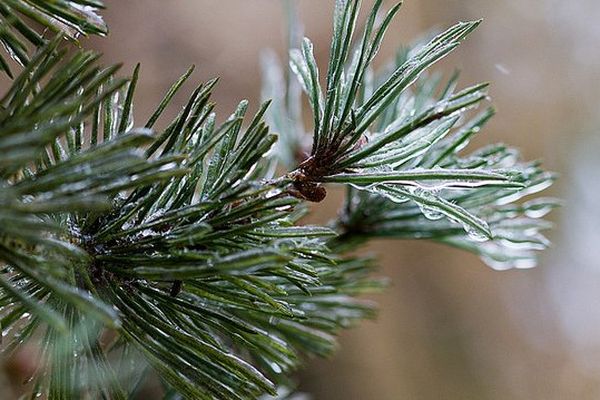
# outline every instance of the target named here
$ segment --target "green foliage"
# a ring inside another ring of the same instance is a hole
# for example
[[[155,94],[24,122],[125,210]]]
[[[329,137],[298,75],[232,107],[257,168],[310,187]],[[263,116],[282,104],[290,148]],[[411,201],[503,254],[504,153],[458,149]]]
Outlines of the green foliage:
[[[134,100],[140,67],[126,80],[116,78],[118,67],[98,67],[98,55],[61,46],[63,36],[75,38],[78,33],[105,33],[104,25],[94,14],[99,2],[11,0],[0,5],[2,41],[10,56],[24,65],[0,103],[0,323],[5,341],[2,353],[9,355],[27,342],[40,345],[40,367],[32,378],[31,395],[55,399],[96,398],[131,399],[152,372],[159,375],[168,399],[245,399],[277,394],[305,355],[328,355],[334,350],[336,332],[374,314],[373,304],[356,297],[381,288],[384,282],[370,278],[374,262],[344,254],[371,237],[428,238],[476,252],[495,268],[531,266],[534,251],[548,245],[539,231],[547,225],[539,219],[556,203],[548,199],[515,202],[548,186],[554,178],[535,163],[520,162],[515,151],[499,144],[461,156],[459,152],[492,115],[491,109],[468,119],[468,111],[486,99],[485,84],[455,92],[455,78],[443,89],[436,78],[423,75],[423,71],[452,50],[479,24],[459,23],[420,48],[402,51],[390,66],[376,75],[370,65],[399,4],[378,19],[382,1],[376,1],[358,41],[353,40],[360,1],[336,1],[333,38],[325,91],[320,88],[319,71],[308,39],[290,53],[290,68],[298,75],[299,85],[271,59],[264,64],[269,76],[263,93],[274,100],[263,105],[250,117],[246,100],[221,123],[209,98],[216,81],[199,84],[178,114],[170,120],[163,113],[193,72],[191,68],[174,84],[145,123],[134,119]],[[301,224],[308,209],[303,200],[320,201],[325,195],[325,183],[347,184],[348,196],[340,218],[328,227]],[[313,112],[313,147],[305,159],[302,154],[304,137],[299,87],[303,87]],[[21,15],[61,33],[49,42],[31,34]],[[279,157],[289,169],[299,166],[285,176],[274,176]],[[278,135],[270,132],[266,120],[277,130],[283,144],[273,151]],[[30,58],[25,40],[38,48]]]
[[[29,52],[27,42],[39,48],[47,41],[39,28],[47,30],[56,34],[58,33],[72,41],[77,41],[78,36],[90,34],[106,34],[108,30],[105,24],[97,13],[98,9],[103,8],[103,2],[98,0],[3,0],[0,6],[0,42],[14,61],[23,66],[29,62]],[[8,60],[0,54],[0,71],[6,72],[9,76],[13,76]]]
[[[376,1],[357,43],[352,42],[358,10],[358,2],[336,2],[333,39],[325,95],[320,87],[318,69],[312,55],[312,46],[308,38],[290,52],[290,68],[297,76],[306,94],[314,119],[314,142],[310,156],[300,162],[298,168],[289,175],[298,191],[296,196],[318,202],[322,183],[350,184],[345,206],[333,225],[340,235],[334,242],[347,247],[375,237],[418,238],[432,239],[476,253],[489,265],[497,269],[533,267],[536,263],[536,251],[548,247],[548,240],[539,232],[549,227],[541,218],[559,203],[553,199],[538,199],[519,204],[514,202],[551,186],[554,175],[543,171],[538,162],[526,163],[519,161],[518,151],[503,145],[492,145],[463,156],[461,151],[495,113],[491,107],[474,117],[468,112],[487,99],[487,83],[456,91],[458,73],[442,86],[440,77],[423,74],[426,69],[456,48],[463,39],[476,28],[480,21],[459,23],[422,44],[400,49],[395,59],[378,73],[370,67],[386,29],[402,4],[396,5],[379,19],[382,1]],[[295,138],[296,143],[302,142],[293,121],[279,127],[282,136]],[[267,87],[279,88],[272,98],[283,99],[286,87],[270,79]],[[273,115],[283,108],[280,99],[272,110]]]

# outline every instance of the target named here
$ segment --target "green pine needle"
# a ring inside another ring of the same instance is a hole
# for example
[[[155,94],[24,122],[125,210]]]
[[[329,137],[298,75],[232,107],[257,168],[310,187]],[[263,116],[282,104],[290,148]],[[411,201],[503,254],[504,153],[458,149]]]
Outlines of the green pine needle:
[[[0,42],[12,60],[23,66],[28,65],[30,52],[28,44],[38,47],[42,47],[47,40],[41,29],[45,29],[55,35],[59,33],[70,40],[76,42],[79,36],[91,34],[104,35],[108,34],[108,29],[102,19],[97,13],[99,9],[104,8],[102,0],[4,0],[0,6]],[[6,72],[12,79],[13,75],[8,59],[0,53],[0,71]]]

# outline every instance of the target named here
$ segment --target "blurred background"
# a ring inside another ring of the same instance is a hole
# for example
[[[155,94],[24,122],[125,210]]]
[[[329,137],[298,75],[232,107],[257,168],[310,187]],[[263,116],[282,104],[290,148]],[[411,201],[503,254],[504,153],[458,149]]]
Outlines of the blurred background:
[[[491,80],[493,101],[500,113],[473,145],[497,141],[507,142],[521,149],[526,158],[541,158],[547,168],[561,173],[561,180],[547,193],[565,199],[567,205],[550,216],[557,227],[549,234],[555,246],[544,254],[538,268],[531,270],[496,272],[488,268],[475,256],[427,242],[373,242],[365,251],[379,255],[382,275],[390,277],[393,284],[384,294],[376,297],[381,309],[379,318],[342,334],[340,351],[330,360],[309,360],[306,368],[298,374],[301,390],[311,393],[316,400],[477,399],[600,399],[600,188],[600,8],[599,0],[408,0],[391,29],[378,60],[383,61],[400,43],[407,43],[432,28],[447,26],[459,20],[486,18],[479,30],[437,69],[450,73],[456,67],[463,71],[462,85]],[[112,31],[109,37],[83,43],[104,53],[104,63],[124,61],[127,73],[137,61],[143,63],[136,113],[144,120],[172,82],[192,64],[197,65],[196,81],[222,77],[214,96],[223,117],[244,97],[256,107],[260,97],[260,52],[270,47],[284,57],[286,26],[279,0],[109,0],[105,17]],[[298,0],[306,35],[312,38],[319,63],[324,69],[328,56],[333,0]],[[324,223],[336,213],[335,200],[317,211],[317,218]],[[365,0],[365,10],[372,1]]]

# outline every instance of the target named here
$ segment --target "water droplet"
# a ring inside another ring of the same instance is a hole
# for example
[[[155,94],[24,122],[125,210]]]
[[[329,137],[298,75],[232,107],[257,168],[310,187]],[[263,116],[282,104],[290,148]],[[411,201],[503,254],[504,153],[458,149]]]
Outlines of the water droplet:
[[[438,220],[444,217],[444,214],[436,207],[419,203],[417,203],[422,213],[427,219],[432,220]],[[421,187],[417,187],[412,189],[412,193],[426,200],[435,201],[436,197],[435,191],[425,189]]]
[[[426,206],[420,206],[421,211],[422,213],[427,219],[432,220],[438,220],[442,218],[443,218],[443,214],[434,208]]]
[[[403,203],[407,202],[410,200],[408,198],[394,191],[390,191],[386,190],[385,186],[374,186],[369,188],[369,190],[373,193],[381,195],[387,198],[393,202],[400,204]]]
[[[283,372],[282,368],[277,363],[273,362],[271,363],[270,364],[271,368],[275,373],[279,374]]]
[[[467,234],[470,239],[474,241],[480,242],[484,242],[489,240],[489,238],[486,234],[475,228],[469,225],[463,223],[463,227]]]
[[[487,256],[482,256],[481,259],[490,267],[495,270],[502,271],[512,269],[527,269],[534,268],[537,264],[535,258],[524,258],[516,259],[504,258],[500,259],[495,257]]]
[[[440,114],[444,112],[446,108],[447,104],[445,102],[440,104],[439,104],[435,107],[434,112],[434,114]]]

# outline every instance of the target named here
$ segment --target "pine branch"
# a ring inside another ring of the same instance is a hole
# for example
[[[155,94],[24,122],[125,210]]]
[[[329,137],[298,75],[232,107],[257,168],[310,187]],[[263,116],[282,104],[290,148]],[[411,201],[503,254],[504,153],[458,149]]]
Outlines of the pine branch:
[[[460,23],[437,35],[424,44],[401,50],[395,60],[377,75],[369,67],[400,4],[390,9],[377,26],[382,1],[377,1],[367,19],[360,39],[352,43],[360,1],[337,2],[334,18],[334,31],[325,94],[320,87],[318,70],[310,41],[305,38],[301,47],[290,51],[290,65],[307,95],[314,118],[313,148],[311,154],[289,175],[293,188],[290,192],[300,198],[319,202],[326,196],[323,182],[353,185],[340,218],[334,225],[341,235],[332,242],[345,249],[371,237],[430,238],[477,253],[493,268],[528,267],[535,265],[535,251],[547,247],[548,241],[538,232],[548,225],[538,219],[559,203],[553,199],[534,200],[520,205],[514,203],[524,197],[542,190],[552,183],[554,176],[542,170],[537,163],[521,163],[515,150],[499,145],[485,148],[462,158],[457,154],[494,114],[491,108],[468,121],[468,112],[487,99],[487,84],[481,84],[456,92],[457,74],[442,88],[439,78],[423,75],[425,70],[456,48],[461,41],[478,26],[480,21]],[[297,135],[288,128],[293,125],[293,121],[278,129],[287,130],[282,136]]]
[[[561,203],[549,197],[530,200],[523,203],[516,202],[549,187],[555,179],[554,174],[543,171],[538,162],[526,163],[520,161],[518,151],[503,145],[490,145],[464,156],[459,153],[493,116],[493,109],[488,109],[470,119],[452,119],[429,128],[412,131],[403,139],[385,147],[381,153],[365,160],[365,168],[383,168],[382,172],[367,177],[370,184],[375,179],[383,183],[367,188],[359,176],[341,176],[340,180],[350,180],[355,188],[350,191],[337,226],[342,235],[337,241],[356,243],[372,237],[423,238],[435,240],[476,253],[490,266],[496,269],[525,268],[535,266],[537,262],[536,252],[545,249],[550,243],[539,231],[549,228],[549,223],[539,220]],[[439,99],[448,96],[448,89],[456,84],[456,75],[444,86],[427,84],[432,78],[424,77],[413,93],[408,93],[399,100],[399,106],[386,114],[387,121],[402,120],[406,104],[417,114]]]
[[[40,27],[55,35],[59,33],[75,43],[80,35],[96,34],[101,35],[107,34],[108,30],[102,19],[97,13],[99,9],[103,8],[103,2],[98,0],[4,0],[0,6],[0,42],[12,60],[23,66],[28,64],[30,53],[28,43],[40,48],[47,41],[44,33],[40,33]],[[8,60],[4,55],[0,54],[0,71],[6,72],[12,79],[13,75]]]
[[[132,109],[139,69],[128,84],[111,76],[116,67],[101,71],[94,66],[96,55],[80,52],[69,58],[57,48],[58,40],[44,47],[14,84],[5,100],[2,135],[8,146],[36,138],[26,153],[15,152],[14,147],[4,147],[8,153],[20,156],[4,166],[5,186],[0,257],[7,265],[1,285],[7,301],[1,327],[17,332],[7,349],[12,350],[38,330],[45,330],[46,368],[52,375],[40,374],[36,391],[52,398],[71,398],[76,393],[101,393],[123,399],[130,395],[125,383],[116,381],[116,376],[134,376],[134,371],[117,372],[105,360],[113,353],[132,352],[141,354],[169,385],[187,398],[247,398],[275,392],[275,383],[284,383],[283,373],[297,367],[300,353],[328,354],[334,347],[334,333],[356,319],[374,315],[372,305],[351,298],[359,292],[375,286],[365,275],[372,266],[364,260],[344,260],[325,247],[325,240],[335,233],[322,227],[294,226],[302,213],[293,211],[300,201],[286,195],[284,191],[262,181],[269,166],[264,157],[276,141],[262,120],[268,104],[264,104],[243,128],[248,102],[241,102],[236,111],[222,124],[218,126],[209,97],[215,81],[200,85],[179,115],[156,134],[149,134],[171,99],[190,75],[191,70],[176,83],[141,130],[133,130]],[[122,339],[108,350],[97,346],[103,326],[116,331]],[[32,231],[23,233],[7,224],[10,218],[29,223]],[[98,377],[80,387],[75,375],[80,373]],[[72,363],[64,354],[78,353],[78,362]],[[45,107],[56,116],[49,121]]]
[[[327,355],[334,349],[336,332],[374,314],[374,305],[356,297],[382,287],[384,282],[369,277],[374,267],[372,260],[349,257],[344,252],[371,237],[428,238],[475,252],[494,268],[531,266],[536,251],[548,245],[540,231],[548,226],[540,219],[557,203],[550,199],[518,201],[549,186],[554,178],[537,164],[520,162],[516,151],[498,144],[465,154],[460,151],[494,114],[490,109],[473,118],[469,112],[487,98],[485,84],[456,91],[456,76],[444,87],[423,72],[456,47],[480,22],[459,23],[419,48],[401,52],[389,70],[375,75],[370,65],[400,4],[378,19],[383,1],[376,1],[359,39],[354,41],[360,1],[336,1],[333,39],[324,92],[310,42],[306,39],[291,53],[288,75],[268,61],[264,67],[273,75],[264,93],[275,98],[262,104],[255,115],[247,115],[248,103],[243,100],[226,120],[219,122],[210,97],[217,80],[198,85],[176,117],[167,120],[165,110],[192,74],[193,67],[176,82],[144,123],[134,120],[135,91],[141,71],[138,65],[129,80],[116,77],[118,66],[99,68],[97,54],[60,47],[64,32],[48,42],[34,39],[15,16],[23,14],[57,31],[68,25],[83,33],[102,33],[104,27],[96,18],[97,2],[12,0],[1,6],[3,44],[25,48],[25,38],[40,48],[31,56],[18,57],[24,66],[0,102],[0,324],[7,342],[2,353],[9,354],[26,342],[39,339],[41,347],[40,367],[32,378],[32,398],[133,398],[151,371],[158,372],[168,398],[207,399],[252,399],[292,386],[288,377],[306,355]],[[275,177],[277,135],[270,132],[266,119],[279,131],[289,149],[282,161],[291,166],[303,152],[300,90],[288,76],[294,70],[313,110],[313,150],[290,173]],[[327,183],[345,184],[349,193],[339,219],[330,228],[300,224],[308,209],[303,200],[322,201]],[[6,33],[16,29],[23,39]]]

